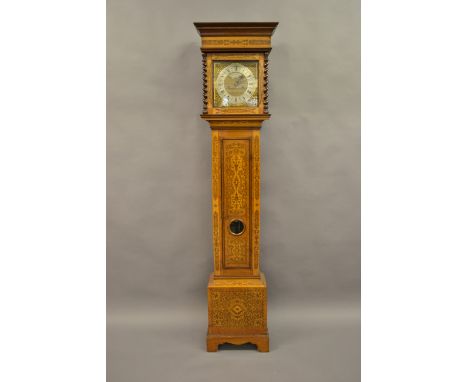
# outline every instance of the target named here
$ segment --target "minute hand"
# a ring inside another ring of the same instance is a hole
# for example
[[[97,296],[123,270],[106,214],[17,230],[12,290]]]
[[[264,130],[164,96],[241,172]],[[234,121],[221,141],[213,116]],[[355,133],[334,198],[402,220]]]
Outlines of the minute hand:
[[[234,85],[236,87],[238,87],[240,84],[241,79],[242,81],[242,76],[239,76],[237,80],[235,80]]]

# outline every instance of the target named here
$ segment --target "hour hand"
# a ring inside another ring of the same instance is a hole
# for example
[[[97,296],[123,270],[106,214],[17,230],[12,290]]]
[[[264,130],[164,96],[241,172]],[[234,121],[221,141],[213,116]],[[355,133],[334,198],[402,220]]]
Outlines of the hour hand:
[[[240,84],[240,82],[242,78],[242,76],[240,76],[235,80],[234,85],[236,87],[238,87]]]

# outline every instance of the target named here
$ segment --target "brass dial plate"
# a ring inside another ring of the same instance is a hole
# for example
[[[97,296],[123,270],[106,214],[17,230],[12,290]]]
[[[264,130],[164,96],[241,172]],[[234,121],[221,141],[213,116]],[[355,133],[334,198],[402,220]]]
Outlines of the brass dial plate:
[[[224,108],[229,107],[252,107],[254,108],[258,106],[258,61],[213,61],[213,91],[214,107]]]

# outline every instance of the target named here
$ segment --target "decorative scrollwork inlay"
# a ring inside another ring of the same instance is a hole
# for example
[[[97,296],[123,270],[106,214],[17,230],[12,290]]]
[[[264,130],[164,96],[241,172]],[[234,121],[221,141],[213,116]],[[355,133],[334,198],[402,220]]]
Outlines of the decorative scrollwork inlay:
[[[260,215],[259,210],[255,210],[254,217],[253,229],[254,243],[254,268],[257,269],[259,268],[260,245]]]
[[[210,45],[233,46],[239,46],[260,45],[269,45],[269,40],[257,39],[217,39],[209,40],[205,39],[204,41],[203,39],[203,45]]]
[[[243,265],[248,263],[248,252],[246,246],[246,242],[243,238],[235,237],[236,238],[231,238],[227,240],[227,264],[231,266],[234,265]]]
[[[219,229],[219,220],[218,213],[215,211],[213,214],[213,246],[215,269],[217,272],[220,268],[220,259],[221,255],[220,250]]]
[[[260,245],[260,143],[259,132],[255,132],[253,140],[253,165],[252,163],[253,171],[253,197],[254,201],[253,210],[253,223],[252,227],[253,235],[253,268],[258,271],[259,267]]]
[[[247,147],[245,144],[238,142],[232,142],[227,144],[225,150],[225,157],[227,161],[225,168],[226,182],[225,184],[228,189],[226,193],[227,199],[226,201],[229,215],[243,215],[246,213],[248,184],[247,185],[248,175],[247,167],[248,165],[248,154]]]
[[[253,178],[254,186],[254,193],[255,199],[259,200],[260,198],[260,147],[259,136],[255,135],[253,142],[253,154],[254,158],[253,162],[254,172],[254,180]]]
[[[215,290],[211,290],[209,295],[210,301],[209,322],[210,326],[218,327],[237,328],[261,328],[266,327],[266,299],[264,288],[216,288]]]
[[[212,140],[212,190],[213,198],[217,200],[219,197],[219,174],[220,170],[219,165],[219,140],[217,135],[213,135]]]
[[[250,192],[250,140],[246,139],[223,139],[223,203],[224,213],[223,217],[224,231],[224,267],[241,267],[245,268],[250,266],[250,222],[249,218]],[[229,225],[233,219],[241,219],[245,225],[245,231],[240,235],[234,235],[230,233]]]

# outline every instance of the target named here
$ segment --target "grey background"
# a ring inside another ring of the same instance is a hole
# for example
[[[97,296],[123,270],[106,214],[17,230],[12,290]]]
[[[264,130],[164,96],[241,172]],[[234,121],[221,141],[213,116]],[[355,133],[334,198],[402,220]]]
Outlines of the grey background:
[[[108,36],[108,172],[108,254],[107,269],[108,317],[108,380],[112,382],[167,381],[327,381],[353,382],[360,379],[360,93],[360,5],[358,0],[222,1],[204,0],[190,1],[108,0]],[[262,162],[261,267],[268,279],[271,353],[258,353],[246,345],[242,350],[228,346],[218,353],[205,353],[207,278],[212,269],[211,240],[211,140],[209,126],[198,117],[201,111],[201,68],[200,39],[193,25],[193,21],[279,21],[270,58],[270,110],[272,117],[262,128],[261,158]]]

